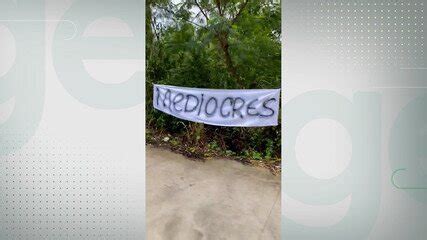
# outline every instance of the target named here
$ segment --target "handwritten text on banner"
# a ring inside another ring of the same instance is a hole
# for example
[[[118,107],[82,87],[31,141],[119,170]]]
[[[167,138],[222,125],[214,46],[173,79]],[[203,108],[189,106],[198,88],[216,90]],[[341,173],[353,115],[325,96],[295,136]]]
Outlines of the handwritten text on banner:
[[[278,124],[278,118],[280,89],[248,89],[240,90],[218,89],[211,89],[191,88],[160,85],[154,85],[153,94],[153,102],[154,108],[179,118],[191,121],[221,126],[238,126],[245,127],[268,126],[273,126]]]

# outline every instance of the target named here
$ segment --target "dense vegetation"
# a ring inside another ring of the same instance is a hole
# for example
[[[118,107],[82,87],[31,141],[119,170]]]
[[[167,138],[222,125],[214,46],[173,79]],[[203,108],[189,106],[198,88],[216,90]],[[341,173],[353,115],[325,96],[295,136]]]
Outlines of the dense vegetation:
[[[230,89],[279,88],[281,76],[281,47],[280,2],[272,0],[159,0],[147,0],[146,17],[146,46],[147,112],[148,142],[162,142],[190,156],[199,157],[216,154],[239,157],[243,159],[268,160],[276,163],[280,158],[280,126],[260,128],[241,128],[219,127],[184,121],[154,110],[152,106],[152,83],[191,87]]]

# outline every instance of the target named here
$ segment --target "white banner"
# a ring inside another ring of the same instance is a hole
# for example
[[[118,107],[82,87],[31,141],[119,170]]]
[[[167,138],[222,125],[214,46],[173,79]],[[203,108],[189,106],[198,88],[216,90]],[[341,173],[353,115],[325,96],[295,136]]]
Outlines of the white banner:
[[[280,95],[280,89],[252,89],[238,90],[189,88],[161,85],[155,85],[153,91],[153,102],[154,108],[179,118],[191,121],[204,123],[212,125],[223,126],[256,127],[254,126],[273,126],[278,125],[279,99]]]

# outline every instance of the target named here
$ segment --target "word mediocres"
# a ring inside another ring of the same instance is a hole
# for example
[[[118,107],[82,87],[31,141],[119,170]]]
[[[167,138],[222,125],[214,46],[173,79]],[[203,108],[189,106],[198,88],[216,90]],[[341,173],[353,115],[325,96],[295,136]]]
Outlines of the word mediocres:
[[[155,85],[154,90],[153,104],[155,108],[162,111],[180,118],[200,122],[216,125],[229,126],[260,126],[277,125],[278,107],[280,90],[227,90],[209,89],[183,88],[171,86]]]

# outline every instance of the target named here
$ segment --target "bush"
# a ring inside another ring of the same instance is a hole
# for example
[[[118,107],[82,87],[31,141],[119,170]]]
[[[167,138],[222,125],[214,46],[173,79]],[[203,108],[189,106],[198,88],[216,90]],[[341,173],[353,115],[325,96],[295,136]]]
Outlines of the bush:
[[[225,89],[252,88],[279,88],[281,79],[280,6],[279,2],[263,0],[259,1],[233,1],[222,7],[222,12],[215,12],[216,6],[205,0],[202,6],[195,6],[193,1],[184,1],[177,3],[162,0],[150,2],[147,8],[147,23],[146,68],[147,90],[146,95],[147,123],[150,133],[147,137],[149,142],[162,142],[159,136],[167,136],[172,139],[167,141],[172,148],[177,149],[189,156],[200,157],[215,155],[241,157],[239,158],[274,161],[280,159],[281,147],[281,126],[254,128],[222,127],[213,126],[190,122],[170,116],[154,109],[152,105],[152,95],[153,83],[187,87]],[[205,8],[204,14],[198,14],[199,18],[192,16],[195,7]],[[202,15],[206,15],[206,21],[199,21]]]

